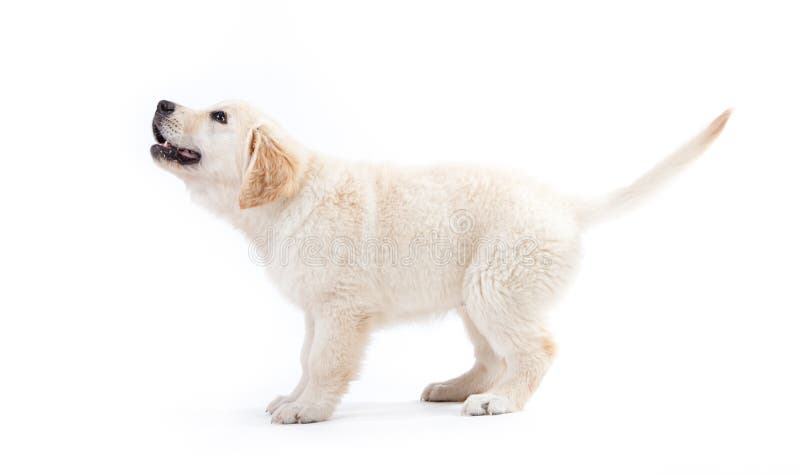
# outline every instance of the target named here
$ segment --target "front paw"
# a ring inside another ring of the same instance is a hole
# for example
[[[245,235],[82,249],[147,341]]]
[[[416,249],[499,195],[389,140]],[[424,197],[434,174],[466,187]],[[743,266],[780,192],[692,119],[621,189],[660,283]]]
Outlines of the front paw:
[[[289,396],[280,395],[273,399],[266,408],[266,412],[270,414],[274,414],[277,409],[281,406],[288,402],[291,402]]]
[[[288,402],[279,406],[272,414],[271,422],[274,424],[281,424],[312,423],[327,420],[331,415],[334,408],[327,405],[314,403]]]

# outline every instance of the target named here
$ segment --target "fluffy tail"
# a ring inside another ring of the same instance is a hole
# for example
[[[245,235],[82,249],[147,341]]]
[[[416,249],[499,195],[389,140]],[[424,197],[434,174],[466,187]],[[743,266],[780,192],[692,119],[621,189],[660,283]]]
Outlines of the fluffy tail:
[[[636,206],[645,198],[675,176],[685,167],[699,157],[719,135],[723,129],[733,110],[729,109],[716,118],[707,128],[628,186],[616,190],[597,200],[580,203],[578,207],[578,216],[581,222],[587,225],[596,223],[613,217]]]

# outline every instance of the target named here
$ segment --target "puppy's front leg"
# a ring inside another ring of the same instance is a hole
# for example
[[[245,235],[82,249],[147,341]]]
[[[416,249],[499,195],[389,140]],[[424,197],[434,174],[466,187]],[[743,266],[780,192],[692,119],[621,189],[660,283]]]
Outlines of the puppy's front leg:
[[[301,379],[290,394],[285,396],[281,395],[277,396],[268,406],[266,411],[271,414],[275,412],[283,404],[295,401],[303,392],[307,384],[309,372],[308,365],[309,355],[314,336],[314,318],[310,315],[306,313],[305,320],[305,334],[300,356],[302,372]]]
[[[329,418],[345,392],[349,383],[357,373],[368,337],[370,323],[368,317],[345,312],[328,310],[315,317],[313,339],[308,357],[308,378],[302,394],[294,401],[280,405],[273,413],[271,422],[283,424],[304,423],[321,421]]]

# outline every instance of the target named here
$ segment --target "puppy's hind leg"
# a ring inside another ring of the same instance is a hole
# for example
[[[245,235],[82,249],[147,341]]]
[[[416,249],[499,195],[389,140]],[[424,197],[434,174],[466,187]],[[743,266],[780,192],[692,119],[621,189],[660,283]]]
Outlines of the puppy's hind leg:
[[[518,333],[506,340],[504,347],[507,369],[503,378],[484,393],[471,395],[465,401],[462,412],[465,415],[494,415],[522,410],[524,406],[540,383],[553,358],[555,347],[545,330],[531,330]]]
[[[477,329],[464,308],[460,307],[458,312],[462,318],[466,330],[474,346],[475,362],[471,369],[458,377],[442,382],[428,384],[421,396],[421,400],[433,402],[462,402],[470,395],[486,391],[497,381],[502,374],[504,366],[502,359],[494,352],[486,339]]]
[[[466,415],[492,415],[518,411],[522,409],[540,383],[555,354],[555,346],[544,324],[543,306],[557,282],[548,279],[547,274],[519,268],[493,269],[478,270],[473,276],[472,288],[466,291],[466,307],[476,326],[494,351],[505,361],[506,367],[503,377],[482,393],[469,396],[465,401],[462,412]]]

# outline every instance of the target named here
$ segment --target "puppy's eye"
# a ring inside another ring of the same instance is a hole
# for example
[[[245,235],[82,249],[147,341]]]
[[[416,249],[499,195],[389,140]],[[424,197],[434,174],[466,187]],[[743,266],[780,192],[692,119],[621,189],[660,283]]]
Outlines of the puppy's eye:
[[[227,122],[227,116],[225,112],[221,111],[214,111],[210,113],[210,115],[211,119],[215,121],[224,124],[228,123]]]

